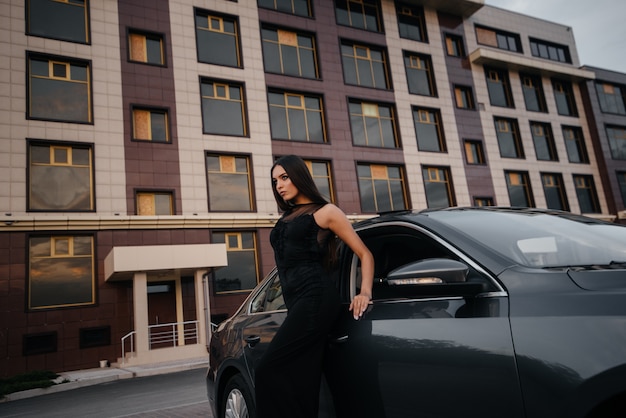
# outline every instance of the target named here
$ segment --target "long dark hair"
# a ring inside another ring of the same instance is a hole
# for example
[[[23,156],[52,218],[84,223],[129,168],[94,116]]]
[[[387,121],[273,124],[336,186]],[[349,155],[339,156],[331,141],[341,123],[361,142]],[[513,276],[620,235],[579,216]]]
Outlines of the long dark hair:
[[[318,189],[304,160],[300,157],[296,155],[286,155],[276,160],[270,171],[270,176],[276,166],[280,165],[285,171],[296,188],[313,202],[322,205],[329,203],[321,194]],[[326,241],[326,253],[323,263],[328,270],[332,270],[335,266],[337,261],[337,253],[338,243],[335,235],[331,234]],[[290,201],[285,201],[278,193],[275,186],[273,177],[272,179],[272,189],[276,202],[281,210],[286,211],[294,207],[294,203]]]
[[[324,204],[328,202],[320,193],[314,181],[306,164],[302,158],[296,155],[286,155],[276,160],[270,171],[270,176],[276,166],[280,165],[285,171],[296,188],[314,203]],[[285,201],[278,193],[274,184],[274,180],[272,178],[272,189],[276,202],[281,210],[286,211],[293,207],[292,201]]]

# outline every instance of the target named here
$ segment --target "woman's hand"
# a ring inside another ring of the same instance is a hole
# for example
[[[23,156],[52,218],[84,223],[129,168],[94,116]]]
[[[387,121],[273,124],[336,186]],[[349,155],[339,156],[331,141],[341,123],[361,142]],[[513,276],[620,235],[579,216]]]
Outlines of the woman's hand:
[[[358,320],[363,314],[367,308],[371,299],[371,295],[360,293],[354,297],[350,305],[349,310],[353,312],[353,316],[355,320]]]

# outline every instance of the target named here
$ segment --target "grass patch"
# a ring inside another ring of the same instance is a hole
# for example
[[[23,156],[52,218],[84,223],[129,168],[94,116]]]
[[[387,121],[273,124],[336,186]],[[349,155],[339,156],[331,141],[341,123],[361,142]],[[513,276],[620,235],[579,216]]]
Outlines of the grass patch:
[[[37,388],[46,388],[54,385],[53,380],[57,378],[59,374],[49,371],[32,371],[4,379],[0,379],[0,397],[3,397],[8,394],[21,391]]]

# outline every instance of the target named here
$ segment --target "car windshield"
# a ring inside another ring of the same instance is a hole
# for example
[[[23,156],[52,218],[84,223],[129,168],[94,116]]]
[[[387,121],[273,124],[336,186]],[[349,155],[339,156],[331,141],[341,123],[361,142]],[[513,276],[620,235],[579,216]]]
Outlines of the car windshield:
[[[573,215],[569,217],[555,216],[537,212],[529,212],[482,210],[451,210],[427,213],[429,216],[467,235],[498,253],[524,266],[541,268],[558,267],[572,267],[576,266],[595,268],[609,266],[621,266],[626,269],[626,227],[594,220]]]

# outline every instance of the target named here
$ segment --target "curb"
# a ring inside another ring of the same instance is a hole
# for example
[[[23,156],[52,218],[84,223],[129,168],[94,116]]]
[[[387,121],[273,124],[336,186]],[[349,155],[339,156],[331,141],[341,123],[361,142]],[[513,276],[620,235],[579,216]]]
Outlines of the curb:
[[[76,371],[59,373],[59,377],[55,380],[60,383],[47,388],[37,388],[8,394],[0,399],[0,403],[15,401],[85,387],[115,381],[117,380],[152,376],[208,367],[208,358],[184,363],[169,363],[153,364],[141,366],[134,366],[126,368],[105,368],[81,370]]]

